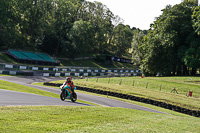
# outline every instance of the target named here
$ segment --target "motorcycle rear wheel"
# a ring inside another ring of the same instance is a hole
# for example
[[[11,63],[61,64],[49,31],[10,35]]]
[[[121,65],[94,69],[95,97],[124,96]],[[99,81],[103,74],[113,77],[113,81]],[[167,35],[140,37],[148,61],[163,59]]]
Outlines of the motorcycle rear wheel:
[[[77,99],[77,94],[75,93],[73,93],[73,97],[71,99],[72,102],[75,102]]]

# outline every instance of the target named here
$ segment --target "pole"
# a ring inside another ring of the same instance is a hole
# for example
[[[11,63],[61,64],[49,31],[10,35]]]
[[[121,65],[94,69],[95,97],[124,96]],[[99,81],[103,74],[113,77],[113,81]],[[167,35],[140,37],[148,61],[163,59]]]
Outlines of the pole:
[[[122,81],[122,80],[121,78],[119,85],[121,85]]]
[[[134,87],[134,82],[135,82],[133,79],[133,85]]]
[[[146,87],[147,90],[148,85],[148,81]]]
[[[109,76],[108,85],[110,82],[110,78]]]

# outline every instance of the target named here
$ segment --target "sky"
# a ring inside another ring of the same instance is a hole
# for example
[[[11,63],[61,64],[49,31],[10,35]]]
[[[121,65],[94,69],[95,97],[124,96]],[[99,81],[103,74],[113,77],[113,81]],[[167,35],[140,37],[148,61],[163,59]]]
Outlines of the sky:
[[[108,7],[113,13],[115,15],[117,15],[121,17],[124,21],[124,23],[122,24],[129,25],[130,25],[131,29],[133,27],[139,28],[142,30],[147,30],[150,28],[150,24],[154,22],[155,18],[162,14],[162,12],[161,10],[165,8],[168,5],[174,5],[179,4],[183,1],[181,0],[86,0],[92,2],[97,1],[102,3]]]

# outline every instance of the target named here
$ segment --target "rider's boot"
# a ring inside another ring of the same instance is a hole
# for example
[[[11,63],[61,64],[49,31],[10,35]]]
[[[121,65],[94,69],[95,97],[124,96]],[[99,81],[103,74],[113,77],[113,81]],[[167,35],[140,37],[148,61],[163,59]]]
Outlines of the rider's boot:
[[[74,89],[72,89],[72,94],[74,94]]]
[[[74,93],[74,89],[72,89],[71,99],[72,98],[73,98],[75,91]]]

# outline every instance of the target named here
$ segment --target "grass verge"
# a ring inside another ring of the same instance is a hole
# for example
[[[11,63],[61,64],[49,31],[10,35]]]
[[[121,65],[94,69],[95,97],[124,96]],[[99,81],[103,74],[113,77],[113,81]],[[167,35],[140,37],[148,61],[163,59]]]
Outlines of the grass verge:
[[[110,132],[108,133],[117,132],[159,132],[157,133],[164,132],[182,133],[187,132],[200,132],[200,123],[199,118],[191,117],[183,117],[171,115],[152,113],[144,111],[120,108],[96,107],[77,107],[55,106],[27,106],[25,107],[0,107],[0,131],[3,132],[58,132],[75,132],[73,133],[90,132],[92,133],[97,132]]]
[[[15,61],[7,56],[6,54],[0,53],[0,63],[11,63],[16,64],[16,61]]]
[[[187,90],[188,84],[188,82],[184,81],[189,78],[187,77],[180,77],[174,78],[176,77],[164,78],[152,77],[148,78],[144,78],[144,79],[136,77],[133,77],[129,78],[110,78],[110,83],[108,83],[109,78],[99,78],[98,80],[93,78],[94,79],[86,79],[78,80],[74,80],[74,83],[78,86],[88,87],[90,88],[106,90],[123,93],[151,99],[171,104],[190,109],[195,110],[200,110],[200,95],[199,88],[200,88],[199,84],[193,83],[189,83],[189,88],[193,89],[194,95],[193,97],[188,97],[184,94]],[[173,88],[172,86],[179,86],[178,90],[179,94],[174,93],[170,93]],[[157,84],[161,84],[160,83],[164,84],[169,87],[164,88],[164,86],[160,92],[160,89],[156,88]],[[149,88],[146,88],[146,84],[144,84],[148,82],[150,84]],[[195,80],[198,81],[198,77],[191,77]],[[121,79],[123,80],[122,84],[120,86],[119,84]],[[62,83],[64,81],[55,81],[58,83]],[[136,85],[132,86],[134,80],[136,84]],[[139,82],[138,84],[136,83]]]
[[[37,89],[30,87],[25,86],[14,83],[13,83],[6,81],[0,80],[0,86],[1,84],[0,89],[15,91],[28,93],[40,95],[45,96],[57,98],[59,98],[59,95],[54,93],[49,92]]]
[[[76,91],[82,93],[86,94],[98,96],[103,97],[105,97],[117,100],[122,101],[129,103],[134,104],[145,107],[156,110],[166,113],[178,116],[187,116],[194,117],[192,116],[181,113],[177,112],[171,110],[156,106],[149,104],[144,103],[131,100],[124,99],[116,97],[103,95],[89,92],[78,90]],[[43,85],[43,83],[34,83],[34,85],[45,86],[47,85]],[[58,88],[56,87],[50,86],[52,87],[50,88]]]

